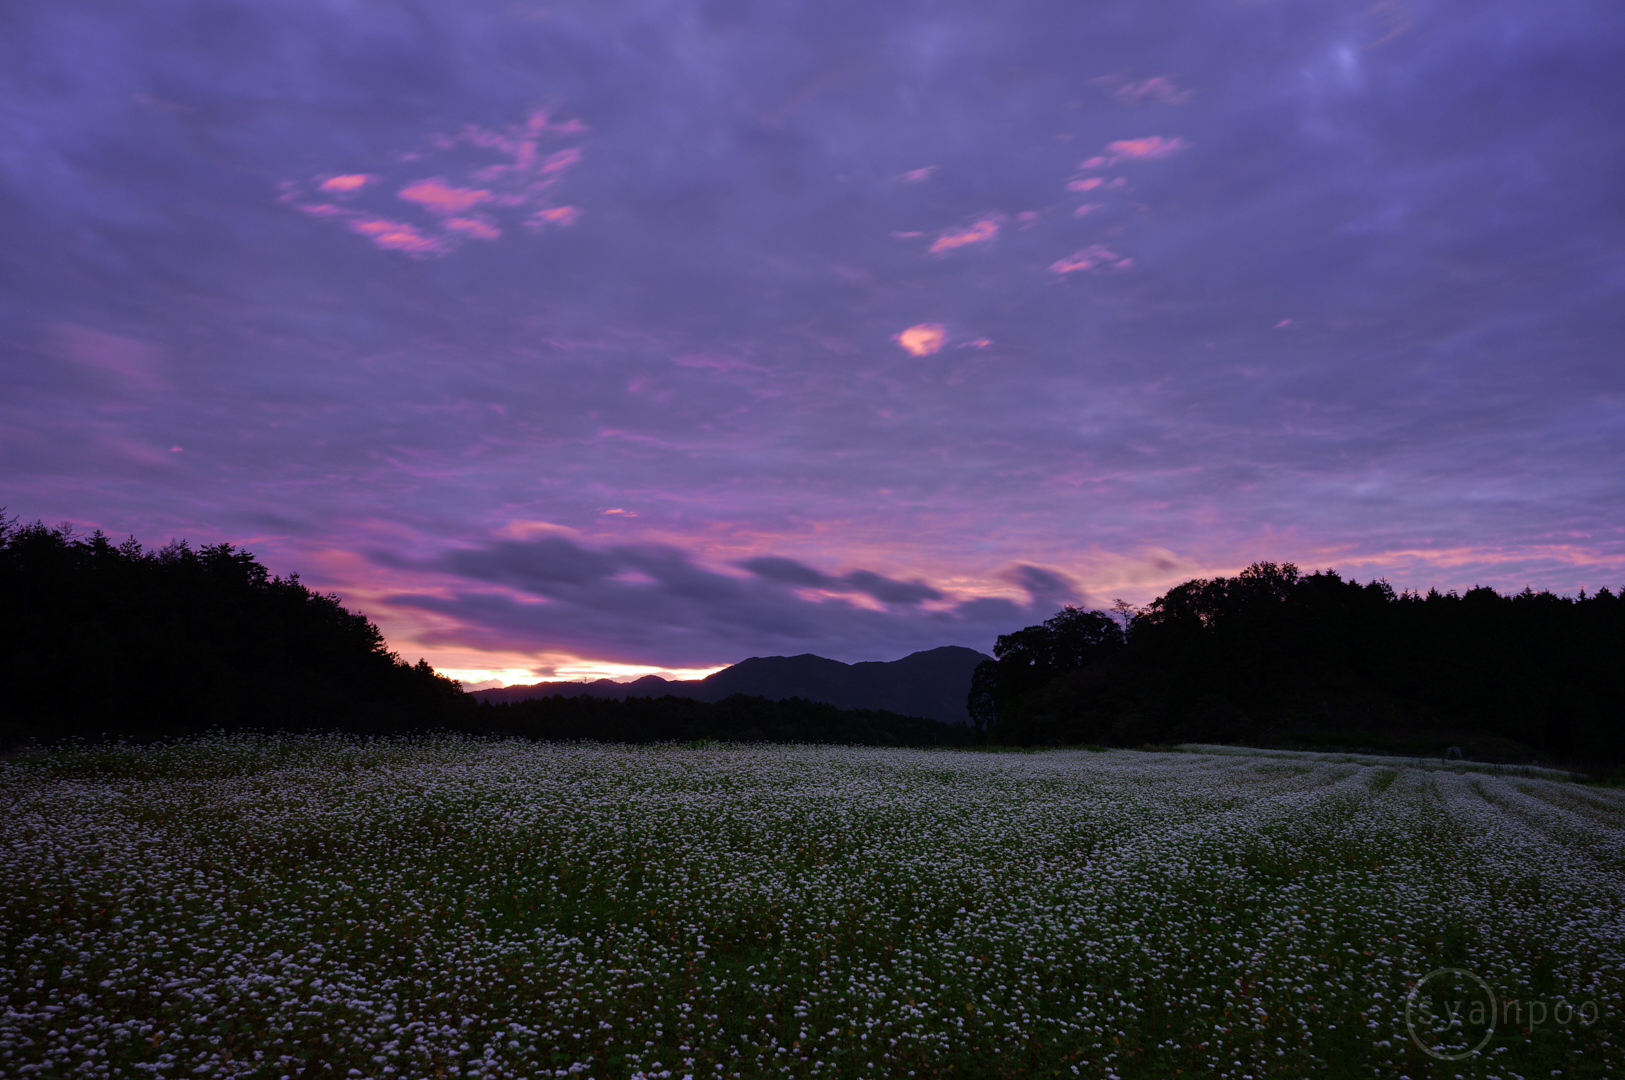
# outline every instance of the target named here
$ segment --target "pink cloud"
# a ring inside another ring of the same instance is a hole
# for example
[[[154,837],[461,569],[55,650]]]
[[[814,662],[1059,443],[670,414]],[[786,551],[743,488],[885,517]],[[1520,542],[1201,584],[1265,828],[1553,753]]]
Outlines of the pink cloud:
[[[917,183],[929,179],[939,166],[933,165],[902,173],[893,178],[898,182],[911,183]]]
[[[1102,186],[1105,182],[1104,178],[1098,177],[1094,177],[1086,179],[1069,181],[1067,185],[1068,190],[1079,192],[1086,192]]]
[[[404,188],[398,193],[400,198],[420,203],[434,213],[444,215],[456,214],[491,198],[491,191],[451,187],[439,178],[435,178],[416,182]]]
[[[768,370],[761,367],[736,358],[706,354],[685,354],[673,358],[672,362],[680,366],[713,370],[723,373],[739,370],[762,372]]]
[[[442,220],[436,224],[398,224],[390,219],[391,211],[375,201],[397,186],[388,175],[360,173],[321,174],[304,183],[288,182],[280,185],[278,199],[314,216],[335,218],[380,246],[420,254],[450,250],[458,241],[470,238],[496,240],[520,221],[534,229],[573,223],[581,212],[573,206],[548,207],[548,192],[583,155],[580,147],[551,148],[546,144],[560,135],[579,135],[589,129],[578,121],[554,122],[544,109],[529,113],[523,123],[492,130],[468,123],[455,133],[433,136],[422,149],[393,155],[397,163],[442,157],[441,175],[409,181],[394,194]],[[487,154],[445,153],[460,148],[473,148],[502,156],[495,164]],[[323,197],[339,196],[336,202],[323,201]]]
[[[1123,258],[1104,246],[1096,244],[1055,262],[1049,268],[1051,272],[1061,274],[1107,266],[1124,269],[1132,266],[1132,260]]]
[[[140,382],[151,382],[158,379],[164,368],[164,354],[160,349],[141,341],[72,324],[59,324],[52,327],[45,351],[59,358]]]
[[[501,230],[488,222],[480,219],[472,218],[455,217],[447,219],[444,223],[446,228],[467,233],[472,236],[481,239],[498,239],[502,234]]]
[[[1085,203],[1076,208],[1074,215],[1080,217],[1085,216],[1090,213],[1101,208],[1103,204]]]
[[[369,182],[373,178],[366,174],[348,174],[330,177],[321,183],[320,190],[334,192],[348,192],[358,190]]]
[[[582,152],[579,147],[573,147],[553,153],[542,164],[540,171],[544,173],[558,172],[573,164],[581,158]]]
[[[1082,162],[1079,167],[1085,169],[1100,168],[1130,160],[1149,160],[1168,156],[1186,148],[1189,144],[1181,137],[1166,138],[1154,135],[1140,138],[1115,141],[1106,146],[1107,155],[1093,157]]]
[[[933,253],[939,253],[962,246],[990,240],[998,233],[1001,218],[989,217],[978,221],[963,231],[942,234],[933,244],[929,250]]]
[[[917,324],[902,331],[892,338],[906,351],[915,356],[926,356],[938,352],[946,342],[946,328],[940,324]]]
[[[351,230],[369,239],[380,248],[398,250],[417,255],[440,253],[446,249],[442,240],[423,235],[412,225],[379,218],[375,219],[362,218],[348,223]]]
[[[1194,91],[1178,87],[1170,77],[1157,76],[1137,82],[1129,82],[1117,88],[1112,95],[1117,100],[1132,104],[1137,104],[1149,100],[1157,103],[1174,105],[1183,104],[1193,96]]]
[[[924,234],[919,231],[895,231],[891,234],[894,238],[901,239],[910,239],[919,237]]]
[[[540,210],[531,215],[530,222],[534,227],[542,227],[548,225],[568,226],[578,219],[580,211],[572,206],[562,206]]]

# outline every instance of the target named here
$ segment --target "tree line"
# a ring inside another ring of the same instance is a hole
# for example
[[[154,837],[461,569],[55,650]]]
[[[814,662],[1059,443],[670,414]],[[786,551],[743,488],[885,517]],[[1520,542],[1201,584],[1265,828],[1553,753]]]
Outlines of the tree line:
[[[612,701],[586,697],[557,697],[492,706],[479,702],[421,660],[413,666],[389,650],[376,624],[343,606],[338,596],[314,592],[298,576],[276,577],[249,552],[225,543],[192,548],[184,540],[148,550],[133,538],[117,544],[99,531],[80,536],[69,526],[22,525],[0,514],[0,673],[6,700],[0,712],[0,750],[32,742],[170,739],[206,731],[345,732],[372,735],[443,732],[538,739],[643,742],[702,739],[930,746],[969,743],[968,727],[880,711],[850,709],[793,698],[781,702],[738,694],[715,703],[668,696]]]
[[[1293,565],[1261,562],[1235,576],[1186,581],[1137,611],[1119,602],[1115,614],[1068,607],[1043,623],[998,638],[994,656],[975,671],[967,709],[982,739],[1014,745],[1212,742],[1364,748],[1405,753],[1442,752],[1447,741],[1484,760],[1530,758],[1606,764],[1625,762],[1625,722],[1620,679],[1625,651],[1625,599],[1606,588],[1573,598],[1528,589],[1509,596],[1483,586],[1463,592],[1396,592],[1384,581],[1344,580],[1335,570],[1305,574]]]
[[[435,673],[425,661],[410,665],[388,649],[376,625],[343,607],[336,596],[316,593],[293,576],[274,576],[248,552],[226,543],[191,548],[184,540],[147,550],[134,537],[116,545],[100,531],[88,534],[0,517],[0,679],[4,679],[6,706],[0,717],[0,748],[32,740],[174,737],[209,730],[341,730],[369,734],[446,726],[473,708],[458,684]]]

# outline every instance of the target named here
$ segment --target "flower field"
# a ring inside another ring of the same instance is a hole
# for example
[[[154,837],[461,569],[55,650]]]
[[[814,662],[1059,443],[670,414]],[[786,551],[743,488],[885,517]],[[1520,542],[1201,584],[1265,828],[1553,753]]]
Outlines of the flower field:
[[[843,1077],[1525,1077],[1625,1075],[1625,793],[1541,778],[1229,754],[1056,751],[1020,754],[794,746],[637,747],[458,741],[269,740],[228,737],[156,749],[101,748],[0,764],[0,1074],[9,1077]],[[1470,972],[1506,1010],[1493,1031],[1414,989],[1439,967]]]

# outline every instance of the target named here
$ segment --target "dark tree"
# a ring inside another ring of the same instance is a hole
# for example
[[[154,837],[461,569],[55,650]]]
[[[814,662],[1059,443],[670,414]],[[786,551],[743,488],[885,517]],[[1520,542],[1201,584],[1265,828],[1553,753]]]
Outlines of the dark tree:
[[[183,541],[148,551],[132,538],[116,546],[100,532],[78,537],[71,529],[0,519],[0,676],[6,688],[6,709],[0,721],[0,745],[36,739],[123,737],[141,739],[214,729],[401,731],[451,724],[474,708],[457,684],[434,673],[424,662],[412,667],[388,650],[378,627],[331,596],[311,592],[296,576],[275,577],[249,553],[226,543],[193,549]]]
[[[1099,741],[1121,745],[1168,741],[1227,741],[1266,745],[1327,745],[1420,754],[1462,744],[1473,757],[1508,760],[1555,759],[1605,766],[1625,759],[1625,712],[1617,693],[1625,666],[1625,602],[1607,589],[1571,598],[1530,590],[1508,597],[1484,587],[1458,593],[1397,594],[1383,580],[1361,584],[1329,571],[1305,574],[1290,564],[1258,563],[1232,578],[1197,579],[1177,586],[1129,617],[1126,646],[1112,649],[1105,639],[1071,653],[1056,649],[1051,623],[1077,616],[1065,611],[1046,623],[1000,638],[999,661],[978,677],[971,701],[996,741],[1037,743]]]
[[[1123,630],[1112,617],[1104,613],[1068,606],[1041,624],[998,637],[994,650],[995,660],[982,662],[975,671],[966,707],[978,732],[1000,730],[1003,738],[1010,738],[1009,720],[1013,703],[1049,684],[1058,675],[1083,668],[1116,652],[1124,643]]]

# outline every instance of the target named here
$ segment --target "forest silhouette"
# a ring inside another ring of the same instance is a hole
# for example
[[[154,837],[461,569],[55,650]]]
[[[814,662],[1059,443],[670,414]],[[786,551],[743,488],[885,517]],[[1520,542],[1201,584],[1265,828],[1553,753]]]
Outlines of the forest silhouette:
[[[149,551],[133,538],[116,545],[99,531],[82,537],[67,528],[0,520],[0,660],[8,701],[0,726],[0,746],[31,740],[168,738],[211,730],[348,731],[370,735],[449,724],[468,707],[459,685],[437,674],[423,660],[411,666],[389,650],[377,626],[343,607],[336,596],[317,594],[293,576],[275,577],[248,552],[225,543],[192,548],[183,540]]]
[[[667,696],[616,701],[577,696],[494,704],[480,702],[421,660],[412,666],[388,649],[380,630],[362,615],[346,610],[337,596],[317,594],[293,576],[275,577],[248,552],[225,543],[192,548],[182,540],[151,551],[132,538],[116,545],[99,531],[81,537],[67,526],[23,525],[0,517],[0,664],[8,694],[0,720],[0,749],[78,739],[149,741],[216,731],[308,732],[337,731],[368,735],[456,732],[464,735],[635,742],[712,740],[926,746],[969,744],[969,727],[879,710],[841,708],[829,703],[735,694],[714,702]]]
[[[1331,571],[1302,574],[1295,565],[1261,562],[1235,576],[1186,581],[1137,611],[1119,603],[1121,622],[1104,612],[1067,608],[1044,623],[999,637],[993,656],[975,672],[967,710],[985,740],[1012,745],[1212,742],[1430,753],[1455,745],[1479,760],[1526,760],[1532,757],[1615,766],[1625,758],[1620,679],[1625,648],[1625,599],[1605,588],[1573,598],[1528,589],[1510,596],[1482,586],[1463,592],[1395,592],[1384,580],[1362,584]]]
[[[1396,593],[1386,582],[1345,580],[1333,571],[1304,574],[1291,564],[1257,563],[1236,576],[1188,581],[1137,610],[1119,602],[1115,614],[1067,607],[1043,623],[1003,635],[971,681],[966,725],[794,698],[735,695],[724,699],[559,697],[494,705],[479,702],[421,660],[410,665],[390,650],[376,625],[291,576],[279,577],[232,544],[143,546],[0,516],[0,668],[6,687],[0,748],[73,739],[164,739],[217,730],[394,734],[441,731],[547,739],[808,741],[903,745],[1140,745],[1199,742],[1440,754],[1451,744],[1482,761],[1546,760],[1612,768],[1625,761],[1620,679],[1625,647],[1625,600],[1606,589],[1572,598],[1541,592]]]

